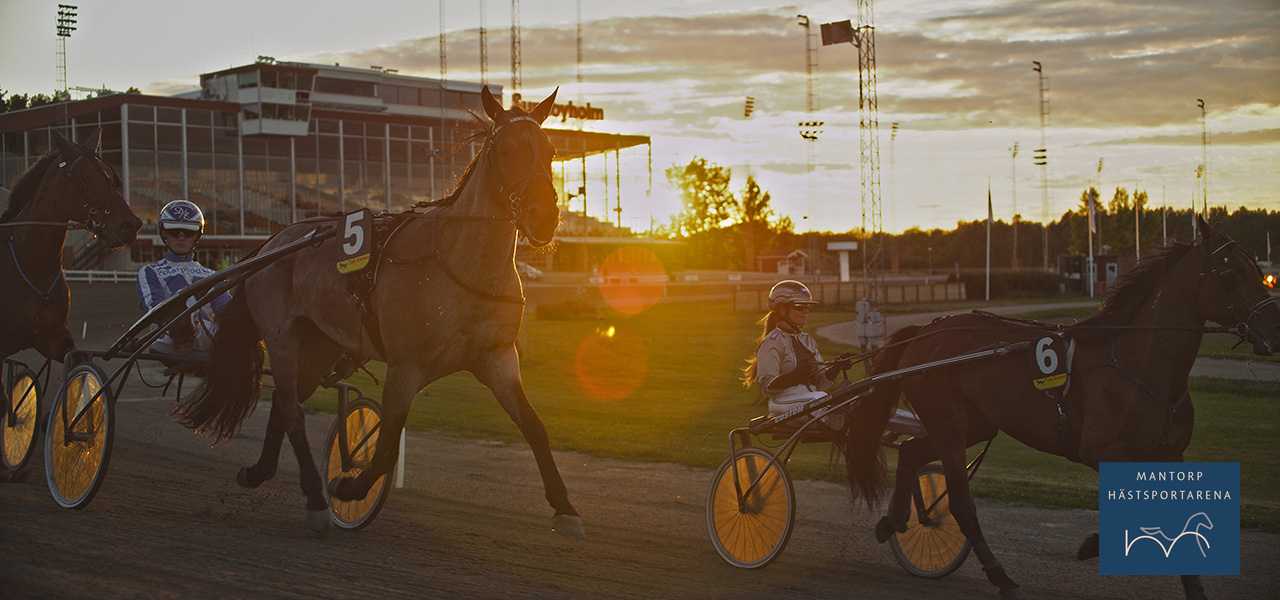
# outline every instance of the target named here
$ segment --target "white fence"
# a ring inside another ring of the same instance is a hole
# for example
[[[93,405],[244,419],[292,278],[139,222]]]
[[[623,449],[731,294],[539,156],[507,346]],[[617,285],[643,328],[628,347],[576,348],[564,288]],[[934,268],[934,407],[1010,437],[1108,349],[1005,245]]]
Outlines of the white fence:
[[[71,282],[108,283],[136,282],[137,276],[137,271],[113,271],[91,270],[65,270],[64,273],[67,281]]]

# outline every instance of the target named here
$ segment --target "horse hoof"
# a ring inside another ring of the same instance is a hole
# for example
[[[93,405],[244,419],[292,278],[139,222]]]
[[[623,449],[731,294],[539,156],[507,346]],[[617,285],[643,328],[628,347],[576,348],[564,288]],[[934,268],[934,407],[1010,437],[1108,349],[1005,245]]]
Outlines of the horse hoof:
[[[332,520],[328,508],[320,510],[307,510],[306,525],[311,532],[318,534],[322,534],[328,531],[332,525]]]
[[[905,527],[899,530],[893,526],[888,516],[884,516],[878,521],[875,527],[875,536],[878,543],[884,543],[897,532],[898,533],[905,532]]]
[[[258,487],[267,480],[271,478],[270,476],[266,477],[255,477],[251,474],[250,467],[242,467],[238,472],[236,478],[237,484],[244,488],[253,489]]]
[[[1080,546],[1077,552],[1076,557],[1079,561],[1099,557],[1099,535],[1095,533],[1085,539]]]
[[[359,493],[354,489],[357,483],[355,478],[349,477],[337,477],[329,481],[326,487],[329,495],[331,498],[343,501],[355,501],[362,500],[367,496],[368,490],[364,490],[363,493]]]
[[[553,516],[553,531],[560,534],[576,539],[585,539],[585,534],[580,517],[576,515],[564,514]]]

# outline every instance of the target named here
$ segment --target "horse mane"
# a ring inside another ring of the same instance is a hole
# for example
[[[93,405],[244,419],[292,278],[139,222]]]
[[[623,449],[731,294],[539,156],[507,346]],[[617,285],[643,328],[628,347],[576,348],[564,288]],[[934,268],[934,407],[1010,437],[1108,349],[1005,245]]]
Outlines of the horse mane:
[[[38,187],[45,174],[57,157],[57,151],[46,154],[27,170],[19,176],[9,196],[7,209],[0,215],[0,222],[8,222],[13,220],[19,213],[37,194]]]
[[[481,130],[467,136],[456,143],[453,151],[455,155],[465,145],[479,138],[484,138],[485,142],[467,166],[454,189],[444,198],[439,201],[440,204],[449,205],[456,201],[468,184],[478,165],[481,156],[488,147],[495,130],[496,124],[483,120],[472,111],[471,115],[479,125]]]
[[[1072,330],[1078,335],[1085,331],[1084,339],[1106,339],[1118,332],[1105,327],[1130,324],[1146,304],[1146,300],[1150,293],[1160,285],[1172,267],[1180,261],[1196,245],[1192,242],[1174,241],[1154,255],[1141,261],[1132,269],[1116,279],[1110,295],[1105,298],[1096,314],[1072,326]]]

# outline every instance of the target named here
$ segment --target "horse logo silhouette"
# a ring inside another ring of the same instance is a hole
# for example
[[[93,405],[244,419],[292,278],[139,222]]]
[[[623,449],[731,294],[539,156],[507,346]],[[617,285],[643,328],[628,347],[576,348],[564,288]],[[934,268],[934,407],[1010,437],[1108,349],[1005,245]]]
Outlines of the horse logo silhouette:
[[[1207,538],[1202,534],[1200,530],[1213,530],[1213,524],[1206,512],[1198,512],[1189,517],[1181,533],[1176,536],[1172,537],[1164,533],[1161,527],[1138,527],[1143,534],[1130,539],[1130,531],[1125,529],[1125,556],[1129,556],[1131,548],[1140,540],[1148,539],[1156,543],[1161,549],[1165,557],[1168,558],[1177,542],[1185,536],[1193,536],[1202,555],[1207,558],[1206,551],[1210,546]]]

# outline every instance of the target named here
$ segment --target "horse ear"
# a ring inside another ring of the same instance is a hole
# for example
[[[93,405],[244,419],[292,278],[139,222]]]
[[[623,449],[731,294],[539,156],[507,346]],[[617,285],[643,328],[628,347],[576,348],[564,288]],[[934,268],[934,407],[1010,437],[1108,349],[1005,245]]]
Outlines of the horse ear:
[[[100,147],[101,133],[102,131],[100,127],[95,129],[84,143],[83,147],[96,154],[98,153]]]
[[[1202,238],[1208,239],[1211,231],[1211,227],[1204,219],[1201,215],[1197,214],[1196,219],[1197,230],[1200,232]]]
[[[554,104],[554,100],[558,92],[558,86],[549,96],[536,106],[534,110],[530,114],[532,118],[540,124],[547,118]]]
[[[59,132],[55,131],[53,134],[55,145],[61,157],[65,160],[69,157],[78,154],[74,144],[73,144]]]
[[[500,118],[505,112],[502,108],[499,101],[494,98],[487,85],[482,88],[481,97],[483,106],[486,113],[494,122],[499,122]]]

